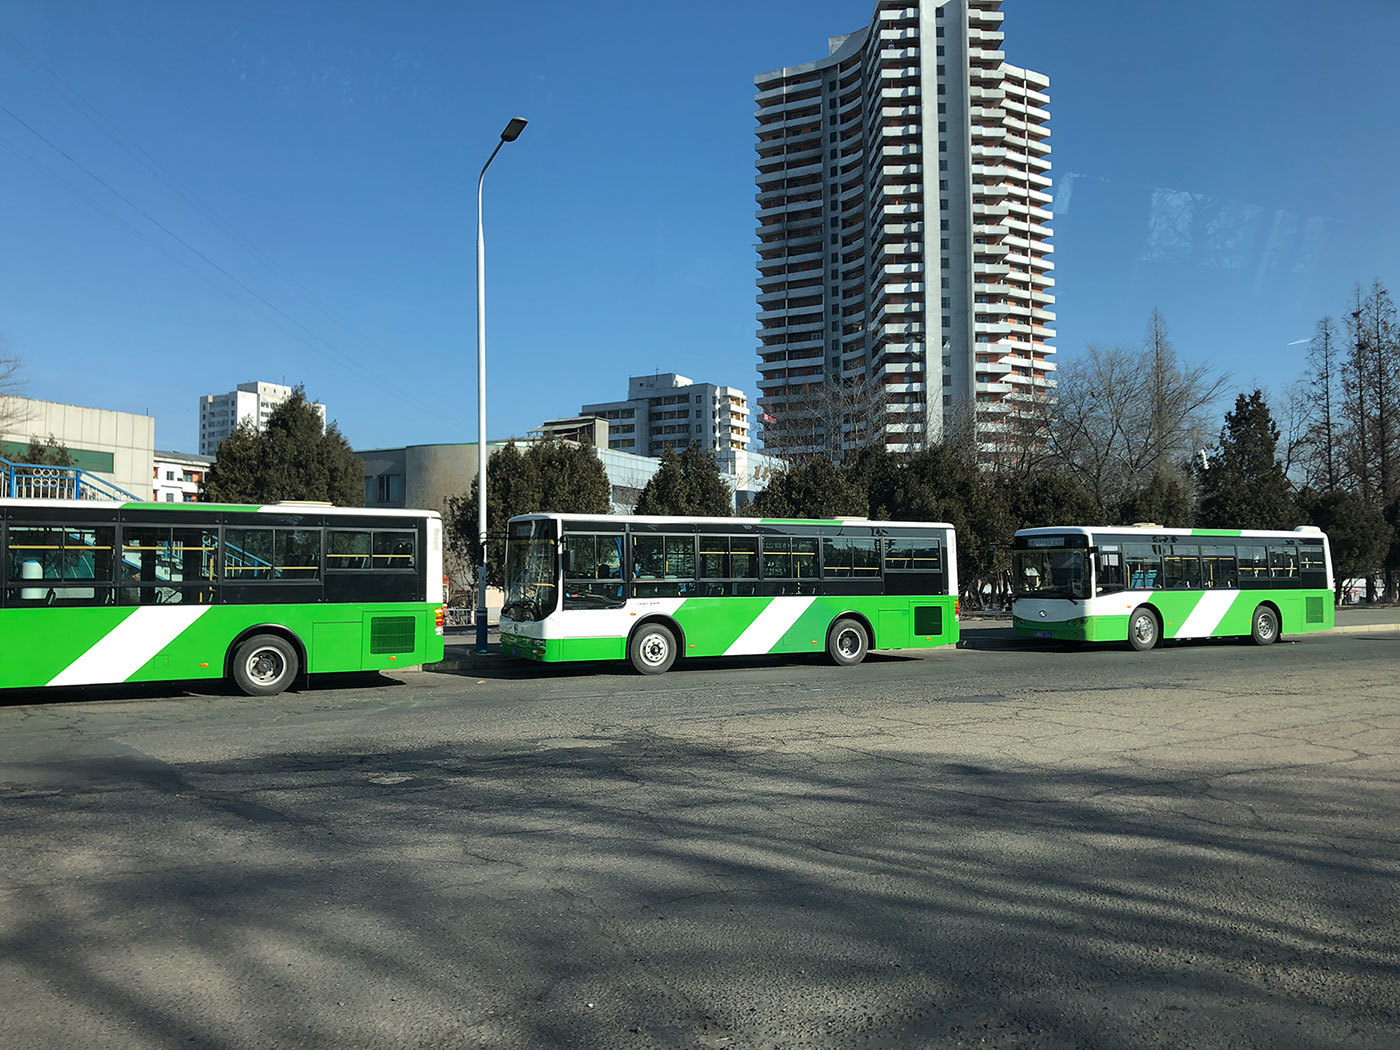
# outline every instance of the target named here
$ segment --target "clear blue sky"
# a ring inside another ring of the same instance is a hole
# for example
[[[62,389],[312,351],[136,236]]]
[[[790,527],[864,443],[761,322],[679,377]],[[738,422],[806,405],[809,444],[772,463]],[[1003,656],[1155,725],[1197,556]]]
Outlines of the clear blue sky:
[[[179,0],[0,0],[0,299],[0,333],[23,362],[29,396],[154,414],[158,448],[196,448],[196,398],[252,379],[298,381],[325,403],[356,448],[475,439],[474,181],[507,118],[521,113],[531,126],[495,160],[487,180],[490,437],[518,434],[587,402],[622,398],[628,373],[670,370],[755,391],[753,74],[824,55],[826,38],[868,21],[869,0],[666,3],[307,2],[189,3]],[[1183,357],[1235,373],[1238,385],[1282,385],[1296,376],[1317,317],[1342,310],[1352,284],[1378,277],[1400,293],[1400,108],[1393,75],[1400,2],[1362,0],[1337,8],[1295,0],[1006,0],[1007,60],[1051,75],[1059,348],[1064,361],[1090,343],[1138,343],[1158,306]]]

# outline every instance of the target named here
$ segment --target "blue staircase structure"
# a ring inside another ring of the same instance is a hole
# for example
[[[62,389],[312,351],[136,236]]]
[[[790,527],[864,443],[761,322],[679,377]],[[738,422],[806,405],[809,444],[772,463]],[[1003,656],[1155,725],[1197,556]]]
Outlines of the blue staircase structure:
[[[129,502],[143,502],[142,498],[80,468],[16,463],[0,458],[0,498],[101,500]]]

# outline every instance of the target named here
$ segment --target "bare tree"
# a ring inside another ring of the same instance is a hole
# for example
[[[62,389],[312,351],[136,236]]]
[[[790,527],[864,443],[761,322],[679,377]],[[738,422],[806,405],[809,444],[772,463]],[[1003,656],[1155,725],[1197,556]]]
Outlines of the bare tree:
[[[1297,452],[1304,483],[1323,492],[1334,492],[1345,484],[1344,463],[1341,453],[1343,424],[1341,396],[1342,360],[1336,325],[1332,317],[1326,316],[1319,321],[1307,355],[1307,369],[1303,378],[1289,394],[1290,403],[1300,403],[1304,411],[1305,429]]]
[[[765,402],[759,429],[764,452],[794,462],[803,462],[818,458],[840,461],[849,453],[866,446],[884,442],[884,425],[892,419],[897,397],[879,377],[856,375],[834,382],[817,381],[787,387],[779,396],[780,400]]]
[[[1228,381],[1228,375],[1214,376],[1206,365],[1182,365],[1167,337],[1166,324],[1155,310],[1146,342],[1141,349],[1089,347],[1083,356],[1059,368],[1054,412],[1047,435],[1052,456],[1074,474],[1104,507],[1115,507],[1127,494],[1147,487],[1155,476],[1178,475],[1213,433],[1209,413]]]
[[[26,421],[26,415],[18,399],[23,387],[20,375],[21,364],[18,358],[10,353],[3,335],[0,335],[0,433],[16,433]]]

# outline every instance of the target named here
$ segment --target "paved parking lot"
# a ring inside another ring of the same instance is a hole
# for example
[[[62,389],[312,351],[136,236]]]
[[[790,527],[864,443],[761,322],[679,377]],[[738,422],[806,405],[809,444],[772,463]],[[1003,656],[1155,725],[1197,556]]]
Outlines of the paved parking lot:
[[[0,1039],[4,1047],[308,1046],[829,1047],[1390,1047],[1400,1043],[1400,634],[1362,631],[1273,646],[1205,643],[1153,651],[969,648],[837,669],[814,660],[703,661],[655,680],[599,668],[546,669],[500,663],[459,673],[341,679],[270,701],[145,689],[0,708]]]

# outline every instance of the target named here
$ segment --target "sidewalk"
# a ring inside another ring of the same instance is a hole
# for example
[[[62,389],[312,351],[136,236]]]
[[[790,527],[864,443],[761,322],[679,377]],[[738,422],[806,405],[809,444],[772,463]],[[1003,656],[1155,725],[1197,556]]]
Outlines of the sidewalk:
[[[476,651],[476,628],[448,628],[444,637],[444,658],[441,662],[424,665],[422,670],[447,673],[457,673],[498,665],[503,661],[514,659],[499,653],[499,626],[488,626],[488,646],[485,654]],[[1353,634],[1400,633],[1400,607],[1380,606],[1348,606],[1336,610],[1334,627],[1331,633]],[[970,641],[975,643],[1012,642],[1010,614],[978,614],[965,615],[959,622],[964,647]]]

